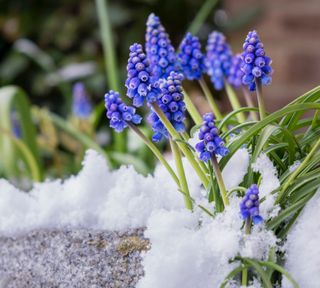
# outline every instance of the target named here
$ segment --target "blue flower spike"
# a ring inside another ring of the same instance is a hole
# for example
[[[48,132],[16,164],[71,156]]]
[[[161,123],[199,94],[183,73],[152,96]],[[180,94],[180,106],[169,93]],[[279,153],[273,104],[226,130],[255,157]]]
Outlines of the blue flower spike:
[[[118,93],[112,90],[105,94],[105,106],[107,110],[106,116],[110,121],[110,127],[114,129],[118,133],[122,132],[127,126],[128,128],[128,123],[139,124],[141,123],[142,117],[136,113],[136,109],[123,103]]]
[[[258,224],[262,222],[263,218],[259,215],[259,190],[257,185],[255,184],[254,184],[250,186],[246,192],[246,193],[240,204],[240,212],[243,219],[246,220],[251,218],[254,224]]]
[[[272,80],[271,76],[273,71],[270,65],[272,62],[271,58],[267,57],[265,52],[264,47],[257,32],[255,31],[250,31],[247,36],[243,45],[244,52],[241,54],[242,60],[242,66],[241,68],[244,73],[244,75],[242,79],[242,83],[248,87],[250,91],[256,91],[256,86],[255,79],[258,79],[262,85],[269,85]]]
[[[73,94],[72,92],[73,100],[72,106],[73,114],[76,116],[84,119],[89,117],[92,111],[92,107],[87,94],[84,84],[80,82],[78,82],[74,84],[73,89]]]
[[[238,88],[241,87],[242,83],[242,79],[244,75],[244,73],[241,68],[242,64],[242,59],[241,54],[237,54],[232,57],[232,59],[231,66],[229,72],[228,81],[234,88]]]
[[[213,84],[216,90],[222,90],[224,87],[224,79],[228,77],[230,68],[231,68],[232,54],[230,47],[227,42],[225,37],[221,32],[213,31],[209,36],[206,48],[207,52],[205,62],[207,73],[210,77],[211,81]]]
[[[142,45],[136,43],[131,45],[127,67],[127,79],[125,85],[127,89],[127,96],[133,100],[133,105],[138,108],[144,104],[145,100],[149,103],[155,102],[157,100],[159,91],[157,92],[155,85],[151,85],[151,70],[150,65],[145,53],[144,53]]]
[[[160,79],[164,79],[168,77],[172,71],[178,71],[178,64],[177,59],[174,48],[171,44],[169,37],[161,23],[159,18],[154,14],[150,14],[147,21],[146,26],[147,26],[145,38],[146,40],[145,49],[146,47],[146,54],[150,64],[152,76],[152,82],[158,81]]]
[[[182,92],[182,88],[181,83],[183,79],[183,75],[175,72],[171,72],[168,78],[160,82],[161,97],[158,101],[158,104],[161,110],[162,110],[173,126],[178,132],[185,132],[185,126],[183,122],[185,119],[185,115],[186,107],[184,101],[183,102],[184,97]],[[152,126],[153,131],[155,132],[152,138],[153,142],[159,142],[163,137],[168,138],[169,135],[167,130],[155,112],[152,111],[148,119]]]
[[[178,58],[179,63],[185,78],[189,80],[199,80],[205,70],[204,61],[204,56],[201,50],[201,45],[198,37],[194,36],[188,32],[182,41],[179,49]]]
[[[225,146],[224,141],[219,137],[218,133],[218,129],[215,124],[213,113],[208,113],[203,116],[203,123],[200,129],[199,134],[199,138],[200,142],[197,143],[195,147],[199,153],[199,157],[201,161],[206,162],[210,160],[214,156],[220,155],[222,157],[228,155],[229,151]]]

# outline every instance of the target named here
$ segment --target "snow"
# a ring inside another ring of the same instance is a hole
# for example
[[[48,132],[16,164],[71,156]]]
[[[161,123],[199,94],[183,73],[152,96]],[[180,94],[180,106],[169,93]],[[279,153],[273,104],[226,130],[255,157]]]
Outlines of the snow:
[[[272,232],[266,230],[263,224],[253,229],[251,236],[244,235],[242,228],[243,222],[239,215],[239,203],[241,199],[234,196],[230,199],[231,205],[225,211],[212,218],[196,207],[193,214],[184,208],[183,195],[177,191],[176,185],[162,166],[158,166],[153,174],[146,177],[139,174],[131,167],[122,167],[115,171],[110,171],[103,157],[93,150],[88,150],[80,173],[63,181],[57,180],[36,184],[29,193],[22,192],[4,180],[0,180],[0,234],[7,235],[26,232],[33,229],[50,228],[86,228],[110,230],[125,230],[129,228],[146,227],[145,236],[151,240],[151,249],[143,257],[145,275],[138,284],[138,288],[189,287],[195,288],[218,287],[227,275],[238,263],[228,263],[236,256],[252,257],[265,260],[270,247],[276,246],[276,239]],[[223,177],[228,189],[238,186],[247,172],[249,161],[249,152],[243,148],[238,150],[228,163],[223,171]],[[261,191],[267,196],[278,184],[275,168],[266,156],[260,156],[254,167],[262,176]],[[204,191],[197,176],[189,165],[184,161],[186,173],[191,195],[199,205],[206,202]]]
[[[286,246],[286,260],[285,267],[291,275],[298,283],[302,288],[318,288],[320,281],[320,247],[319,243],[320,235],[320,193],[319,189],[316,194],[307,204],[303,210],[296,223],[288,234]],[[288,280],[284,280],[283,288],[288,288],[292,287]]]
[[[297,160],[289,167],[289,170],[291,173],[295,171],[300,165],[301,163],[301,161]]]
[[[102,229],[111,230],[122,230],[144,226],[151,212],[159,208],[170,209],[183,208],[182,194],[176,192],[175,184],[164,169],[157,169],[154,176],[145,177],[139,174],[131,167],[123,167],[115,171],[110,172],[103,157],[93,150],[88,150],[83,163],[83,168],[77,176],[73,176],[63,181],[49,181],[35,185],[29,194],[18,190],[5,180],[0,180],[0,234],[11,234],[41,228],[59,228],[66,227]],[[198,192],[194,184],[192,184],[194,194]],[[197,189],[200,190],[200,183]]]
[[[239,255],[246,257],[254,257],[260,259],[266,259],[269,249],[276,245],[276,239],[272,232],[266,230],[261,227],[252,231],[252,235],[248,237],[240,229],[243,223],[239,216],[238,208],[240,199],[234,198],[231,201],[231,206],[223,213],[212,219],[206,218],[200,225],[198,212],[192,214],[185,210],[175,211],[160,210],[153,213],[148,221],[145,234],[151,241],[152,245],[152,249],[144,255],[144,261],[145,277],[141,279],[136,288],[147,288],[151,287],[156,288],[175,288],[179,287],[192,288],[200,288],[218,287],[230,271],[240,263],[229,263],[230,260]]]
[[[252,164],[252,170],[261,174],[262,180],[259,186],[259,195],[260,199],[266,197],[265,201],[262,202],[260,206],[260,214],[264,219],[268,219],[277,216],[280,210],[279,206],[274,204],[277,194],[272,194],[270,193],[280,186],[280,182],[278,178],[278,173],[271,160],[267,156],[265,153],[261,153],[257,159],[255,163]]]
[[[229,190],[238,186],[242,181],[244,177],[247,172],[249,164],[249,156],[250,156],[246,148],[242,148],[237,151],[229,161],[225,168],[223,169],[222,174],[223,177],[226,185],[226,189]]]

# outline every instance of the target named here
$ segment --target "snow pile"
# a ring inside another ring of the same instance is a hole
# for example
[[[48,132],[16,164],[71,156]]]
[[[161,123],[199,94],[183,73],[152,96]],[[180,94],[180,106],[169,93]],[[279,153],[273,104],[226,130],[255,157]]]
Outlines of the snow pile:
[[[83,169],[77,176],[73,176],[63,182],[59,181],[48,181],[44,183],[36,184],[29,194],[20,191],[4,180],[0,180],[0,233],[7,234],[25,231],[40,228],[84,227],[111,230],[121,230],[145,226],[147,219],[152,211],[160,208],[169,209],[177,209],[183,207],[182,195],[176,191],[176,185],[170,178],[165,169],[158,169],[154,176],[145,177],[136,173],[132,167],[122,167],[118,170],[110,172],[104,158],[92,150],[88,150],[83,165]],[[200,183],[197,188],[193,181],[191,194],[196,198],[200,191]]]
[[[242,181],[247,171],[249,164],[249,154],[247,150],[248,149],[242,148],[237,151],[229,161],[225,168],[223,169],[222,174],[223,177],[225,181],[226,189],[229,190],[238,186]]]
[[[320,194],[320,190],[318,190],[315,196],[306,205],[293,228],[289,233],[286,245],[286,262],[285,267],[302,288],[318,288],[320,284],[320,247],[319,243],[320,235]],[[286,279],[283,287],[288,288],[293,287]]]
[[[132,167],[122,167],[116,171],[109,171],[104,159],[93,150],[89,150],[86,155],[81,172],[64,181],[49,181],[35,185],[29,194],[20,191],[4,180],[0,180],[0,233],[6,235],[41,228],[86,228],[110,230],[124,230],[130,228],[146,227],[145,235],[151,240],[151,250],[144,255],[145,276],[139,283],[139,288],[188,287],[196,288],[217,287],[236,264],[228,262],[237,255],[265,259],[271,246],[276,246],[276,237],[265,229],[263,224],[254,228],[251,235],[246,236],[241,229],[243,222],[239,214],[239,205],[240,199],[235,196],[231,199],[231,205],[223,213],[212,218],[196,207],[194,214],[185,210],[182,194],[177,192],[176,185],[162,166],[158,166],[153,176],[145,177],[136,173]],[[249,161],[249,152],[244,148],[238,150],[225,167],[223,174],[228,189],[238,186],[247,172]],[[267,195],[278,185],[275,169],[268,158],[261,156],[255,166],[262,176],[261,192]],[[206,193],[201,186],[197,176],[190,166],[184,161],[191,195],[198,204],[207,202],[205,198]]]
[[[274,205],[277,194],[272,194],[270,193],[280,186],[280,182],[278,178],[278,173],[271,160],[263,153],[261,153],[255,163],[252,164],[253,171],[261,173],[262,180],[259,186],[259,195],[260,199],[266,196],[265,201],[263,201],[260,206],[260,214],[264,219],[268,219],[277,216],[281,208],[277,205]]]
[[[231,270],[240,264],[228,262],[235,257],[240,255],[244,257],[253,257],[261,259],[266,259],[267,253],[272,246],[276,245],[276,239],[274,235],[261,227],[253,230],[252,234],[248,237],[240,230],[243,222],[240,218],[238,210],[239,204],[239,199],[235,198],[231,200],[231,206],[223,213],[212,219],[205,218],[200,225],[197,213],[192,214],[185,210],[177,211],[167,211],[163,210],[157,211],[151,215],[147,224],[147,229],[145,234],[151,241],[152,245],[152,249],[146,253],[143,264],[145,271],[145,277],[141,279],[136,288],[147,288],[151,287],[156,288],[175,288],[179,287],[190,288],[205,288],[218,287]]]

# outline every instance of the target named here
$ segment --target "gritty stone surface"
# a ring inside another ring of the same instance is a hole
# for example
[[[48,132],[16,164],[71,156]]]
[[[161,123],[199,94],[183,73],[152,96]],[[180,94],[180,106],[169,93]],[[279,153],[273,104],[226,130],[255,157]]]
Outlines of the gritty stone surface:
[[[141,252],[149,249],[149,243],[143,236],[143,229],[138,229],[125,232],[111,232],[91,230],[73,230],[64,231],[52,230],[45,230],[33,231],[26,234],[14,237],[0,237],[0,288],[4,287],[8,288],[39,287],[51,288],[56,287],[75,287],[80,288],[85,287],[96,288],[100,287],[113,288],[133,288],[143,274],[143,268],[141,264]]]

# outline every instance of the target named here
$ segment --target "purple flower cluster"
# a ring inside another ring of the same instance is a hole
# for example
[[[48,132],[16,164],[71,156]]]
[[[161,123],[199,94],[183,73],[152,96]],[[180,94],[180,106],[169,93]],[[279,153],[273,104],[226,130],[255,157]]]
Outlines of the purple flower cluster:
[[[125,85],[127,88],[127,96],[133,100],[133,106],[139,107],[143,105],[145,100],[150,103],[157,101],[157,96],[151,88],[151,72],[149,62],[143,50],[142,45],[136,43],[131,45],[127,67],[127,79]]]
[[[257,185],[253,183],[248,189],[243,199],[240,204],[240,212],[243,219],[245,220],[251,217],[254,224],[257,224],[263,221],[263,219],[259,214],[259,190]]]
[[[22,132],[21,125],[19,121],[18,116],[16,112],[17,111],[14,111],[10,113],[11,123],[11,130],[13,135],[17,138],[22,138]]]
[[[203,116],[203,123],[200,129],[199,138],[200,142],[197,143],[195,149],[200,153],[199,158],[204,162],[206,162],[212,158],[213,156],[218,155],[224,156],[228,154],[229,150],[225,146],[223,140],[219,137],[218,133],[218,129],[215,125],[213,113],[208,113]]]
[[[77,82],[73,87],[73,94],[72,92],[73,100],[72,109],[74,115],[80,118],[87,118],[91,115],[92,108],[91,104],[88,98],[84,84],[80,82]]]
[[[204,62],[204,56],[201,50],[201,45],[198,37],[194,36],[190,33],[187,33],[185,37],[181,43],[178,55],[178,60],[180,64],[183,73],[186,79],[191,80],[199,80],[201,77],[205,69]]]
[[[242,84],[242,80],[244,73],[241,69],[242,63],[242,59],[240,54],[239,54],[232,56],[232,61],[231,66],[229,71],[228,82],[235,88],[239,88]]]
[[[266,85],[270,84],[272,80],[271,75],[273,70],[270,66],[272,62],[270,58],[266,56],[263,44],[260,39],[258,33],[255,31],[250,31],[247,36],[243,45],[244,52],[242,54],[242,70],[245,74],[242,79],[242,83],[248,87],[250,91],[255,91],[256,87],[255,79],[259,79],[261,81],[262,85]]]
[[[108,119],[110,119],[110,127],[114,129],[117,132],[122,132],[124,128],[128,127],[128,122],[132,122],[134,124],[138,124],[141,122],[142,118],[140,115],[136,114],[136,110],[134,107],[128,106],[124,103],[122,101],[118,93],[112,90],[105,94],[105,106],[107,110],[106,114]]]
[[[146,54],[150,64],[152,76],[152,82],[157,81],[163,78],[167,78],[170,74],[171,71],[177,71],[177,59],[174,48],[171,44],[169,37],[161,23],[158,17],[153,14],[150,14],[147,21],[147,28],[145,37],[146,39]]]
[[[158,101],[159,106],[171,123],[175,129],[179,132],[185,132],[185,126],[183,122],[185,118],[185,111],[186,109],[185,104],[183,101],[184,97],[182,93],[182,89],[181,82],[183,79],[183,75],[175,72],[171,72],[168,78],[161,81],[160,85],[161,93],[161,97]],[[152,125],[152,128],[155,133],[152,138],[153,141],[156,142],[160,141],[163,137],[168,137],[168,132],[159,118],[156,113],[152,111],[149,116],[149,120]]]
[[[210,77],[213,84],[216,90],[221,90],[224,86],[224,79],[229,76],[229,71],[231,66],[232,54],[231,50],[226,40],[225,36],[221,33],[214,31],[209,36],[206,48],[207,53],[205,61],[207,72]]]

